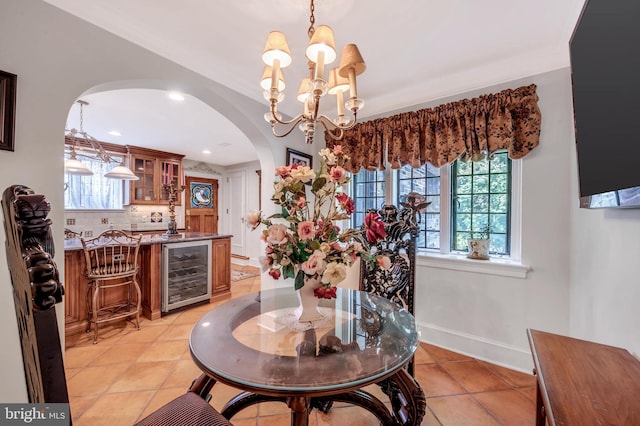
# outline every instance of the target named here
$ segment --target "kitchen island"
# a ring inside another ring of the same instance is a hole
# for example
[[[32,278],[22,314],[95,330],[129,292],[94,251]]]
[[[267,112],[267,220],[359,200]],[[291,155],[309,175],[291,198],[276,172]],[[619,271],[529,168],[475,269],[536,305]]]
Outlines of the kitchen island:
[[[207,240],[211,240],[211,295],[209,301],[229,297],[230,293],[231,274],[230,260],[231,235],[225,235],[190,232],[186,232],[168,238],[163,234],[146,234],[142,236],[139,257],[140,270],[138,275],[138,279],[142,295],[141,304],[143,317],[154,321],[162,316],[162,249],[164,245]],[[65,335],[72,335],[85,332],[87,324],[86,296],[88,283],[84,273],[85,269],[85,262],[81,241],[77,239],[65,240],[65,275],[64,279],[65,295]],[[123,294],[115,293],[104,297],[106,303],[125,296]]]

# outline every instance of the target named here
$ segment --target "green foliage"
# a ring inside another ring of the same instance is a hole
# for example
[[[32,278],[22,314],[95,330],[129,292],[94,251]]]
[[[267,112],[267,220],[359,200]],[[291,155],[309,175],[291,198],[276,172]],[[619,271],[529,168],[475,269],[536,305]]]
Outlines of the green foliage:
[[[304,281],[305,275],[303,271],[301,270],[299,270],[297,276],[296,274],[294,286],[295,290],[300,290],[304,285]]]

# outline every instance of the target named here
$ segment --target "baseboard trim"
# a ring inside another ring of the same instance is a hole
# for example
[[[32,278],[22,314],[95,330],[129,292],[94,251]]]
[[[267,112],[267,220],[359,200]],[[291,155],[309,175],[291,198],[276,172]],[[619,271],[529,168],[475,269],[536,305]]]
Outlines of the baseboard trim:
[[[421,341],[481,360],[508,368],[526,373],[531,374],[533,366],[532,356],[529,349],[522,348],[485,338],[437,326],[433,324],[423,323],[417,323],[418,327],[421,333]]]

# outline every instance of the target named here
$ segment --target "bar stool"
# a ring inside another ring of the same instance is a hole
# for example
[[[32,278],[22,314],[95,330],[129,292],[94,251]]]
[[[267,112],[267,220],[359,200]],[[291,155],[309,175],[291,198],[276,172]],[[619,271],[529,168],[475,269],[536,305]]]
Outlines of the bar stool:
[[[87,333],[91,331],[92,324],[94,329],[93,343],[97,344],[98,330],[98,325],[102,323],[135,316],[136,329],[140,329],[139,320],[141,301],[141,293],[137,278],[139,268],[138,257],[141,235],[133,236],[119,230],[108,230],[91,239],[81,238],[85,259],[85,275],[89,282],[86,295],[87,315]],[[109,289],[125,288],[120,294]]]

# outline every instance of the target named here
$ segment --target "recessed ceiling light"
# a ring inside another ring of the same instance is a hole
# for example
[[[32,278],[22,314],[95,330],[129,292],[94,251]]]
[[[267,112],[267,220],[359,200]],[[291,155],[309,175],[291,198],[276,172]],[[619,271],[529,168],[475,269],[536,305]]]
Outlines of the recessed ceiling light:
[[[211,151],[207,150],[203,150],[202,153],[205,154],[211,154]]]
[[[184,95],[178,92],[170,92],[168,96],[171,99],[177,101],[184,101],[185,99]]]
[[[108,132],[109,135],[116,136],[121,136],[121,133],[119,131],[115,130],[112,130]]]

